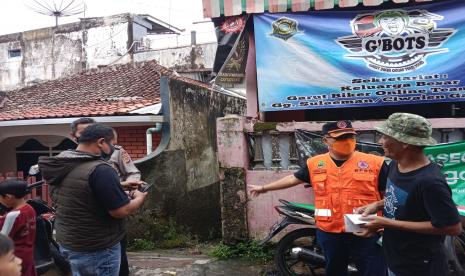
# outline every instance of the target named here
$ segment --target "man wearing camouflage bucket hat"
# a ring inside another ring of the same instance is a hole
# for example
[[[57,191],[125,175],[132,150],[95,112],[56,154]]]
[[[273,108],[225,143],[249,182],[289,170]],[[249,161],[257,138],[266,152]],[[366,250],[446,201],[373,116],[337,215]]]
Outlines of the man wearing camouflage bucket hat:
[[[386,156],[393,160],[389,165],[385,199],[360,208],[356,211],[363,214],[363,219],[369,222],[364,225],[365,231],[357,233],[361,236],[369,236],[384,228],[383,247],[390,276],[422,275],[448,275],[448,265],[444,245],[445,235],[457,235],[461,233],[461,226],[458,213],[445,178],[438,165],[430,161],[423,152],[424,146],[432,146],[437,143],[432,137],[432,126],[424,117],[407,113],[393,113],[384,123],[374,128],[382,134],[380,141]],[[367,216],[375,213],[382,209],[384,217],[374,216]]]

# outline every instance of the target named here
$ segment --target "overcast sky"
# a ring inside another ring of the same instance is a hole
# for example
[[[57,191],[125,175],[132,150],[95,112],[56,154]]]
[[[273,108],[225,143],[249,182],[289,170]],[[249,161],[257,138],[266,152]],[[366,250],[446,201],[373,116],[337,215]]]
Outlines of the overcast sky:
[[[204,21],[202,9],[202,0],[74,0],[86,2],[87,8],[85,15],[87,17],[96,17],[128,12],[150,14],[153,16],[181,29],[186,29],[185,37],[189,35],[191,30],[195,29],[198,33],[199,41],[214,40],[213,27],[211,23],[191,24],[194,22]],[[1,17],[0,31],[0,35],[45,27],[55,26],[55,21],[54,17],[38,14],[26,6],[27,4],[31,5],[34,1],[59,4],[63,1],[64,3],[72,1],[70,0],[1,0],[0,19]],[[80,17],[84,17],[84,13],[74,16],[61,18],[59,23],[66,23],[78,21]]]

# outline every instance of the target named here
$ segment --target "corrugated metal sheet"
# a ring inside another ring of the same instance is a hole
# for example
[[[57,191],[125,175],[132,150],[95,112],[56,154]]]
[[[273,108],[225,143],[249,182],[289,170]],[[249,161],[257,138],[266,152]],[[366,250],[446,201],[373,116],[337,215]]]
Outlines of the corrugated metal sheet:
[[[266,11],[273,13],[291,11],[296,12],[307,11],[311,9],[319,10],[326,9],[331,9],[338,6],[341,7],[353,7],[362,4],[366,6],[376,6],[382,4],[383,2],[404,3],[409,2],[409,0],[203,0],[204,18],[214,18],[222,15],[229,16],[239,15],[244,12],[249,13],[262,13]],[[415,2],[430,2],[434,0],[415,0]]]

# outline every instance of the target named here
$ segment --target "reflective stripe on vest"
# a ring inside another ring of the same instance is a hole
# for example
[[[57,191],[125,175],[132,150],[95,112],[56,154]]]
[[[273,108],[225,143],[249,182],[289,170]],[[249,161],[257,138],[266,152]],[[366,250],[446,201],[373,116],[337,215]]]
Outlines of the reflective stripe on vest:
[[[307,160],[310,179],[315,195],[315,218],[317,222],[317,227],[324,231],[336,233],[344,232],[344,214],[351,214],[355,208],[380,200],[381,198],[378,188],[378,178],[379,172],[384,161],[383,157],[363,153],[359,152],[355,152],[352,157],[345,162],[341,167],[338,168],[328,153],[316,156]]]
[[[315,209],[315,216],[330,217],[331,215],[331,210],[329,209]]]

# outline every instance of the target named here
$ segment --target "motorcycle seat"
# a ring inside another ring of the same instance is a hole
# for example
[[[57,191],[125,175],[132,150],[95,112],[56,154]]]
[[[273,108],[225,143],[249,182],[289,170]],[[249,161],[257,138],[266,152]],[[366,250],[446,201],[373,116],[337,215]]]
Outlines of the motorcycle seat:
[[[287,207],[295,211],[297,211],[313,215],[315,209],[314,205],[310,204],[300,203],[294,202],[290,202],[286,200],[282,199],[280,199],[279,202],[283,204]]]

